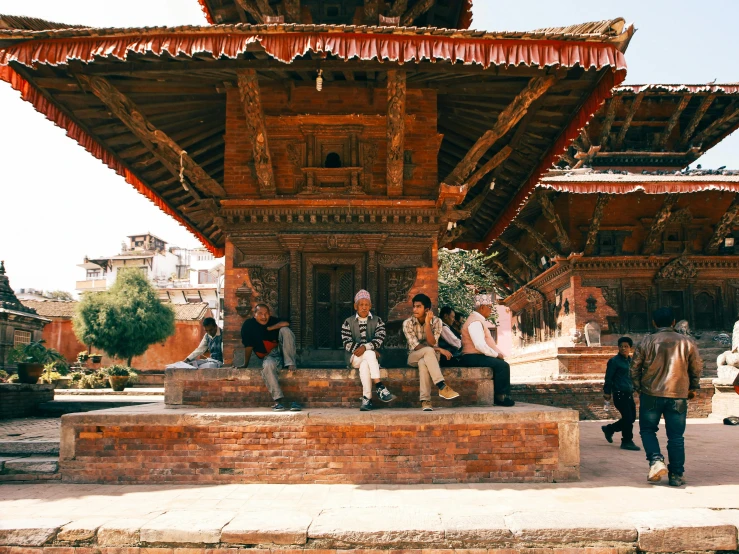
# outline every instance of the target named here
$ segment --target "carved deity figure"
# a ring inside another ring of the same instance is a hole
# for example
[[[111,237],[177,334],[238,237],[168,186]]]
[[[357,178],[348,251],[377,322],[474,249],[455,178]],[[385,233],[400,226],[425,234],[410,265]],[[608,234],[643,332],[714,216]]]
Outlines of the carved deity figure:
[[[734,325],[733,331],[731,349],[719,355],[717,359],[718,378],[720,382],[725,382],[732,383],[739,372],[739,320]]]

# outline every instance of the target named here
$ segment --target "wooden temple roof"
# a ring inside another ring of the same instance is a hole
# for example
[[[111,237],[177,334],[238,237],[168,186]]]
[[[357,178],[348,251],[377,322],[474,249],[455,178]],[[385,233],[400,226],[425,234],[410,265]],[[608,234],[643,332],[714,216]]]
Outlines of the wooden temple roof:
[[[428,28],[289,24],[229,25],[124,29],[72,28],[33,30],[21,28],[0,29],[0,78],[11,84],[29,102],[161,208],[191,230],[213,253],[222,254],[225,238],[218,224],[218,207],[225,194],[222,186],[224,171],[225,86],[236,81],[238,70],[255,69],[260,83],[315,87],[316,69],[321,69],[327,86],[385,89],[388,70],[401,66],[407,74],[407,86],[435,90],[438,98],[438,132],[444,136],[438,156],[439,177],[452,175],[475,145],[495,127],[499,116],[537,83],[546,80],[548,87],[517,124],[508,128],[476,161],[482,168],[507,146],[505,159],[472,186],[458,182],[465,193],[463,236],[452,237],[482,247],[506,228],[538,181],[625,76],[624,49],[634,30],[619,19],[563,28],[542,29],[531,33],[462,31]],[[96,78],[141,112],[151,128],[131,130],[132,121],[124,121],[89,88]],[[180,183],[179,164],[165,158],[141,135],[155,132],[188,155],[187,170],[197,190],[189,190]]]
[[[674,84],[630,85],[616,87],[613,95],[599,110],[591,122],[559,162],[559,167],[628,168],[652,168],[683,169],[739,127],[739,83],[727,84],[685,85]]]

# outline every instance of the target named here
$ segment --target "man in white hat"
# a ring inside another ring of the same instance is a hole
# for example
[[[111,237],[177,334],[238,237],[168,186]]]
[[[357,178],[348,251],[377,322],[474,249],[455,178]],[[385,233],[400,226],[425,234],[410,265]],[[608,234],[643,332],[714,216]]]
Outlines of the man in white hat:
[[[371,314],[371,298],[369,292],[363,289],[356,293],[354,300],[354,306],[356,313],[345,320],[342,326],[341,333],[346,359],[348,366],[359,370],[363,391],[361,402],[360,411],[369,411],[374,408],[371,401],[372,395],[372,384],[374,384],[376,393],[379,399],[384,402],[390,402],[395,398],[381,381],[379,362],[379,351],[382,347],[386,334],[384,322],[378,316]]]
[[[494,405],[509,407],[516,403],[510,398],[510,365],[505,361],[503,352],[498,348],[492,336],[491,331],[494,326],[488,319],[492,313],[493,305],[493,298],[491,294],[477,294],[474,299],[475,311],[470,314],[462,328],[462,363],[469,367],[489,367],[493,370],[494,390]]]

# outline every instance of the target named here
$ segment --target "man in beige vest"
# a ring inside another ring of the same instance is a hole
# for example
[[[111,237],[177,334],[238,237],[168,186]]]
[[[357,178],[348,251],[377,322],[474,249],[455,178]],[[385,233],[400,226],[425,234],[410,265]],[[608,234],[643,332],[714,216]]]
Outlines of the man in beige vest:
[[[488,319],[492,313],[493,305],[492,294],[480,294],[475,296],[475,311],[470,314],[462,328],[462,363],[469,367],[489,367],[493,370],[494,390],[494,404],[498,406],[510,407],[516,403],[510,398],[510,365],[504,360],[505,356],[497,346],[491,334],[492,324]]]

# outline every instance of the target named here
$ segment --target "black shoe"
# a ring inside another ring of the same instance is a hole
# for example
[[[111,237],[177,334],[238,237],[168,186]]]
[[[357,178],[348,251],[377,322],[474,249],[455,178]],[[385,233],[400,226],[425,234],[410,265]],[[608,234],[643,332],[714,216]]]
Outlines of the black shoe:
[[[374,407],[371,400],[364,397],[362,397],[361,400],[361,404],[360,411],[371,411],[375,408]]]
[[[380,400],[384,402],[390,402],[396,398],[386,387],[375,390]]]
[[[669,485],[674,487],[678,487],[686,485],[686,481],[683,475],[670,472],[669,475]]]
[[[303,411],[302,410],[302,405],[296,402],[292,402],[290,407],[290,411],[295,412]]]
[[[276,412],[282,412],[286,410],[285,406],[279,401],[278,401],[273,405],[272,410]]]
[[[494,405],[497,406],[507,407],[511,407],[515,405],[515,401],[513,401],[510,397],[506,397],[502,400],[500,400],[494,399]]]
[[[606,439],[609,443],[613,443],[613,432],[608,430],[608,426],[602,426],[601,429],[604,434]]]
[[[622,441],[620,448],[626,450],[635,451],[639,451],[642,449],[632,441]]]

